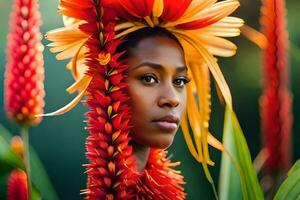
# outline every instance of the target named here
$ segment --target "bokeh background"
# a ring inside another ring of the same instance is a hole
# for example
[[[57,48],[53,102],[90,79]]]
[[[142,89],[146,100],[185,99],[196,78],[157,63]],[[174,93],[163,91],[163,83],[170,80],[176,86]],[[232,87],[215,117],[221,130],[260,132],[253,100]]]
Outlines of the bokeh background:
[[[86,176],[82,165],[86,163],[84,143],[88,133],[84,130],[85,124],[83,115],[86,110],[85,106],[79,105],[74,109],[65,115],[57,117],[45,118],[39,126],[30,130],[30,142],[37,152],[47,171],[49,176],[60,199],[65,200],[83,199],[79,191],[85,188]],[[259,115],[259,98],[261,94],[261,53],[259,48],[242,37],[233,39],[239,47],[237,55],[232,58],[220,58],[219,61],[232,92],[235,110],[245,134],[253,160],[260,150],[261,144],[260,120]],[[294,116],[293,135],[293,161],[300,157],[300,88],[300,31],[299,20],[300,0],[287,0],[287,13],[289,36],[291,44],[289,58],[290,84],[293,95],[293,112]],[[172,159],[182,161],[180,168],[187,183],[185,188],[189,199],[193,200],[200,199],[214,199],[211,187],[206,180],[201,166],[195,162],[189,153],[184,140],[179,130],[174,143],[168,150],[173,155]],[[73,81],[71,75],[65,68],[66,62],[56,60],[55,55],[50,53],[46,46],[44,53],[45,61],[45,68],[46,112],[54,111],[69,102],[74,96],[69,95],[64,91]],[[5,58],[6,40],[8,29],[9,14],[13,0],[0,0],[0,122],[14,134],[18,134],[18,128],[6,118],[3,108],[3,83],[6,60]],[[62,27],[62,18],[57,12],[58,0],[40,0],[40,9],[42,14],[43,24],[40,31],[44,34],[51,29]],[[260,0],[240,0],[241,6],[234,15],[243,18],[247,24],[259,30]],[[214,91],[213,96],[213,107],[211,125],[211,132],[221,139],[224,109],[220,104]],[[211,148],[213,160],[217,163],[210,169],[217,184],[221,153]],[[43,40],[45,46],[49,41]]]

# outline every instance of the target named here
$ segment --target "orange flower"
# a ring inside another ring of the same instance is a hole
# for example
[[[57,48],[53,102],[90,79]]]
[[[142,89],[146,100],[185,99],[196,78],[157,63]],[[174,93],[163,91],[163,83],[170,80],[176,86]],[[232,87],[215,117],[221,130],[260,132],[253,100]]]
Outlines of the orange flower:
[[[42,54],[43,46],[41,43],[41,34],[39,31],[39,27],[41,23],[37,0],[32,0],[28,1],[22,0],[15,0],[13,11],[11,15],[10,26],[10,32],[8,36],[7,58],[7,62],[5,80],[5,108],[8,116],[19,124],[22,125],[33,125],[39,123],[42,119],[34,117],[37,114],[43,112],[44,103],[43,99],[44,95],[44,87],[43,83],[44,79],[43,56]]]
[[[10,175],[8,180],[7,191],[7,200],[28,200],[27,180],[27,178],[26,173],[22,170],[14,170]]]

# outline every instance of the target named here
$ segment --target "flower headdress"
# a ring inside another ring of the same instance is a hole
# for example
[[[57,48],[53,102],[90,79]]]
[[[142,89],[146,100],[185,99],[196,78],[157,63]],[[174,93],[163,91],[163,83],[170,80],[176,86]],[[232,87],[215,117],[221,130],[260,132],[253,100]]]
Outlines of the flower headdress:
[[[54,43],[50,44],[52,52],[57,53],[57,60],[71,59],[67,67],[72,73],[76,81],[66,90],[70,93],[78,91],[77,97],[65,107],[45,115],[50,116],[63,114],[73,108],[84,96],[88,96],[87,103],[91,110],[87,117],[92,117],[88,121],[90,133],[95,131],[91,124],[101,124],[101,131],[109,134],[113,141],[121,134],[117,130],[121,130],[127,136],[130,127],[128,123],[130,116],[129,108],[127,104],[128,97],[124,91],[125,85],[123,72],[127,69],[119,59],[122,53],[116,53],[116,47],[122,42],[122,38],[130,33],[146,27],[161,27],[173,34],[178,40],[183,48],[187,65],[192,78],[191,83],[187,84],[188,106],[181,122],[181,126],[189,149],[195,159],[203,164],[207,177],[211,180],[206,164],[214,165],[209,157],[208,144],[220,150],[224,150],[223,145],[208,132],[211,108],[210,91],[210,73],[214,79],[221,97],[230,109],[232,104],[230,91],[214,56],[221,56],[226,57],[234,55],[236,51],[236,46],[222,37],[231,37],[240,35],[239,27],[244,23],[241,19],[234,17],[228,17],[239,5],[238,0],[226,0],[218,2],[214,0],[91,0],[61,0],[58,12],[63,15],[65,27],[48,32],[46,38]],[[113,164],[109,169],[114,169]],[[88,150],[92,147],[87,145]],[[193,97],[195,93],[197,100]],[[192,131],[188,131],[190,126]],[[100,152],[92,152],[96,154]]]

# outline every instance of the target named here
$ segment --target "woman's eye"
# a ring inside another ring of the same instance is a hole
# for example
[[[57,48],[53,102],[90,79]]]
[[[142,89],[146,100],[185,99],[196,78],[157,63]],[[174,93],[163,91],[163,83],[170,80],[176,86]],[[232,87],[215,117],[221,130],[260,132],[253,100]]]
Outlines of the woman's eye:
[[[176,86],[181,87],[185,86],[189,81],[190,83],[190,79],[189,79],[186,77],[181,77],[176,79],[172,82],[176,85]]]
[[[144,83],[149,84],[157,83],[158,82],[156,78],[152,75],[145,75],[141,77],[141,79]]]

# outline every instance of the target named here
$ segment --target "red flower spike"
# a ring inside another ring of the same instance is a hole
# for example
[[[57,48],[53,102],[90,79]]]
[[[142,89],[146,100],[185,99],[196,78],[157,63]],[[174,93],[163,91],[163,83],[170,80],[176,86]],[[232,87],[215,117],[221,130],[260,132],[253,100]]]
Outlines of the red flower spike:
[[[170,200],[178,200],[185,199],[186,195],[183,191],[183,188],[179,185],[184,183],[183,178],[178,171],[176,171],[170,167],[175,165],[170,160],[166,158],[167,152],[163,150],[157,149],[151,149],[149,157],[144,176],[140,177],[134,186],[134,191],[140,191],[136,195],[135,199],[147,199]]]
[[[25,172],[21,170],[14,170],[10,175],[8,180],[7,191],[7,200],[28,200],[27,180],[27,176]]]
[[[284,173],[289,169],[291,162],[291,137],[292,117],[291,112],[292,108],[291,101],[291,95],[289,90],[288,81],[287,58],[287,48],[288,40],[285,19],[285,5],[284,0],[263,0],[262,15],[261,21],[263,32],[268,40],[267,45],[263,53],[263,81],[264,91],[260,101],[261,109],[262,130],[264,135],[264,145],[267,151],[266,171],[269,173]]]
[[[41,33],[38,31],[41,23],[40,14],[38,10],[38,1],[36,0],[27,1],[21,0],[15,0],[13,11],[11,15],[10,26],[10,32],[8,36],[7,58],[7,62],[5,78],[5,109],[9,118],[21,125],[34,125],[40,122],[42,118],[36,118],[35,115],[38,114],[43,113],[44,101],[43,99],[45,95],[43,80],[44,82],[43,53],[43,46],[41,43]]]

